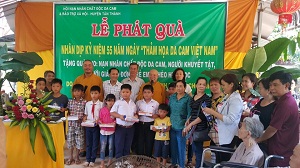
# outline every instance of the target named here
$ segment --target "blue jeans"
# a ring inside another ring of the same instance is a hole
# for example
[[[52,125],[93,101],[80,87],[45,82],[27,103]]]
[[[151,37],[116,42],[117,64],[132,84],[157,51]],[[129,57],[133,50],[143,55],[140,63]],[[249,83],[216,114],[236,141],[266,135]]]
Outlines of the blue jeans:
[[[109,159],[112,159],[113,158],[114,142],[114,134],[110,135],[104,135],[100,134],[100,142],[101,146],[100,155],[100,159],[101,161],[105,159],[105,153],[107,144],[107,140],[108,140],[109,146]]]
[[[95,162],[97,151],[99,143],[99,138],[100,130],[98,126],[94,127],[86,127],[86,161],[89,162]]]
[[[203,151],[203,142],[193,142],[192,145],[192,147],[196,157],[196,164],[195,168],[200,168],[201,164],[202,155]]]
[[[182,129],[171,129],[170,132],[171,151],[172,165],[180,164],[178,165],[182,168],[184,168],[185,161],[186,155],[186,138],[182,136]]]

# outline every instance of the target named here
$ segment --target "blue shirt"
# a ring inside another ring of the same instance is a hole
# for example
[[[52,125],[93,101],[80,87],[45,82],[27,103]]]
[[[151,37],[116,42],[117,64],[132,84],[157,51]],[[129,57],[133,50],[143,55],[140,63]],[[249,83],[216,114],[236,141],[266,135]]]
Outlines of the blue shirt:
[[[185,94],[183,97],[178,100],[177,97],[177,93],[174,93],[174,94],[170,96],[169,102],[170,110],[170,117],[173,129],[183,129],[186,121],[190,116],[191,112],[190,101],[191,101],[191,97],[186,93]]]

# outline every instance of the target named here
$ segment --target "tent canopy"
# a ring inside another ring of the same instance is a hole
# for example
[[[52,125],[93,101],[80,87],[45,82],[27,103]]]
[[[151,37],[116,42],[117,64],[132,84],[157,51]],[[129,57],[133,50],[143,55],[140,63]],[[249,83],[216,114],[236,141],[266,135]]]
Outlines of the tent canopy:
[[[10,48],[14,48],[14,44],[15,38],[14,40],[15,22],[15,9],[17,5],[17,3],[21,1],[24,2],[74,2],[74,0],[0,0],[0,21],[1,25],[0,34],[0,45],[4,42],[9,42],[8,44]],[[262,39],[267,39],[273,30],[278,18],[278,15],[272,12],[270,8],[270,4],[272,0],[262,0],[259,5],[257,11],[256,17],[255,18],[253,34],[254,37],[258,37],[259,33],[258,34],[259,28],[259,13],[262,15],[261,20],[262,18],[261,25],[261,35]],[[99,2],[102,0],[77,0],[75,1],[86,2]],[[120,2],[126,2],[123,0],[113,0],[111,1]],[[164,0],[167,1],[180,2],[180,0]],[[206,0],[197,0],[200,1],[208,1]],[[7,25],[5,27],[1,26],[3,25]],[[210,0],[213,1],[218,1],[216,0]],[[152,2],[154,1],[150,1],[148,2]]]

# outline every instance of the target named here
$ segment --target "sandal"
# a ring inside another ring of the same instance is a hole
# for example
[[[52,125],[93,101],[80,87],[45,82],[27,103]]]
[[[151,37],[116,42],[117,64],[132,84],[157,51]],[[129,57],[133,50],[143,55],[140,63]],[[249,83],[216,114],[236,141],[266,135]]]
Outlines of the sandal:
[[[66,160],[66,163],[64,164],[68,165],[72,165],[70,164],[74,163],[74,159],[70,159]]]
[[[80,159],[76,159],[75,162],[75,164],[79,165],[80,163],[81,165],[81,160]]]

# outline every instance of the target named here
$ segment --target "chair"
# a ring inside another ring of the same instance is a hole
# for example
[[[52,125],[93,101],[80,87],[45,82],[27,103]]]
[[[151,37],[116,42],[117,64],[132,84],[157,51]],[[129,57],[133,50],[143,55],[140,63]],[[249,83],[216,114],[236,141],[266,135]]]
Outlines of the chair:
[[[119,158],[114,161],[109,165],[108,164],[108,168],[133,168],[137,167],[146,168],[166,168],[166,166],[164,166],[160,163],[156,161],[157,160],[146,156],[140,155],[128,155]]]
[[[229,162],[225,161],[214,165],[212,163],[206,162],[204,160],[205,152],[210,151],[220,152],[231,153],[231,154],[234,153],[235,149],[225,147],[213,146],[208,147],[210,148],[205,148],[203,151],[201,163],[201,167],[203,167],[204,163],[207,165],[211,166],[210,167],[214,166],[215,167],[220,167],[224,166],[229,167],[237,167],[252,168],[256,168],[257,166],[250,165],[238,163]],[[268,156],[265,154],[264,168],[268,168],[269,163],[272,158],[280,159],[284,159],[284,157],[276,155],[270,155]]]

